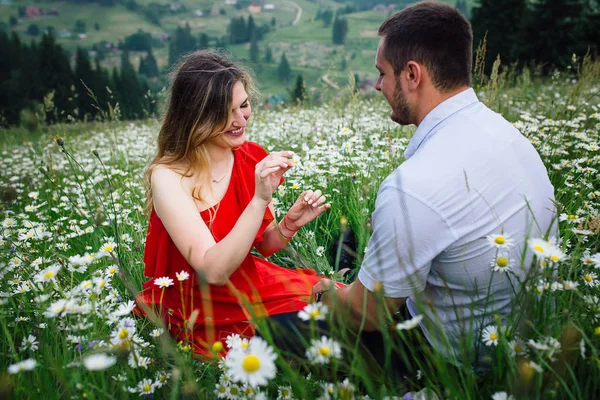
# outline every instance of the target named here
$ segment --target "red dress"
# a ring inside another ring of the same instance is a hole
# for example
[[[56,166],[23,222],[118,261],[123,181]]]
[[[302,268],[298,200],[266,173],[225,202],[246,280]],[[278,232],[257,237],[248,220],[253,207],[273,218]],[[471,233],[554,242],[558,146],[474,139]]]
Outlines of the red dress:
[[[229,283],[224,286],[214,286],[202,281],[176,247],[153,208],[150,218],[144,255],[145,269],[144,274],[151,278],[144,285],[144,289],[137,297],[137,302],[152,306],[162,305],[161,313],[172,337],[178,341],[183,340],[188,342],[199,355],[211,356],[211,345],[218,340],[224,341],[229,334],[236,333],[245,336],[253,336],[255,329],[250,320],[260,317],[302,310],[310,300],[312,287],[319,279],[314,270],[298,269],[294,270],[283,268],[249,253],[238,268],[230,277]],[[219,204],[200,213],[203,219],[209,227],[216,242],[222,240],[231,230],[254,195],[255,183],[255,165],[267,155],[266,151],[255,143],[247,142],[234,151],[234,165],[228,189]],[[268,208],[255,238],[254,244],[261,242],[263,233],[274,217]],[[174,285],[163,290],[154,284],[154,278],[167,277],[174,279]],[[177,280],[176,273],[183,271],[189,272],[190,278],[181,282]],[[192,328],[186,329],[186,322],[193,313],[198,313]]]

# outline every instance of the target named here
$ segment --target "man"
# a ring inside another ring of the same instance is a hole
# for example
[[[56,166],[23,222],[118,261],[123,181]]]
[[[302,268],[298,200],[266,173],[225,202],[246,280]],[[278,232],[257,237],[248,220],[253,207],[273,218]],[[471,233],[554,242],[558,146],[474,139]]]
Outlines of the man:
[[[380,186],[372,219],[373,233],[356,282],[335,291],[329,280],[323,279],[316,284],[312,293],[323,294],[322,301],[333,306],[334,315],[350,309],[350,325],[369,331],[382,329],[387,320],[377,304],[385,304],[393,312],[405,305],[412,317],[423,316],[420,327],[430,344],[452,362],[466,361],[462,356],[481,343],[480,329],[495,322],[494,315],[505,316],[510,314],[514,297],[532,262],[531,252],[526,253],[527,238],[545,235],[554,222],[553,189],[542,161],[532,145],[509,122],[480,102],[470,85],[472,62],[472,32],[469,22],[453,6],[432,2],[416,3],[389,18],[380,26],[376,65],[380,73],[376,86],[392,107],[391,119],[402,125],[414,124],[418,127],[405,152],[406,160]]]

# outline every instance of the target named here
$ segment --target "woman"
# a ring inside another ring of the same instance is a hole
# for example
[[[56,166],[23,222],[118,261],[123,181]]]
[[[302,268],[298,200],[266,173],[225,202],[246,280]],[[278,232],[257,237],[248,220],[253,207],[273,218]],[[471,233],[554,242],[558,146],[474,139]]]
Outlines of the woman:
[[[148,196],[151,212],[145,250],[145,275],[151,277],[137,299],[143,310],[145,305],[157,307],[173,337],[192,346],[197,354],[210,356],[213,343],[224,340],[232,332],[251,337],[255,330],[252,320],[256,318],[300,311],[310,300],[311,288],[319,280],[314,271],[284,269],[249,253],[253,247],[266,257],[284,248],[296,231],[329,208],[319,190],[304,192],[278,224],[274,216],[272,194],[283,180],[283,174],[293,167],[292,152],[282,151],[268,154],[259,145],[246,141],[245,129],[251,114],[250,96],[253,92],[252,79],[248,73],[220,54],[209,51],[198,51],[187,56],[175,71],[168,108],[158,138],[158,153],[147,170],[146,177],[150,185]]]

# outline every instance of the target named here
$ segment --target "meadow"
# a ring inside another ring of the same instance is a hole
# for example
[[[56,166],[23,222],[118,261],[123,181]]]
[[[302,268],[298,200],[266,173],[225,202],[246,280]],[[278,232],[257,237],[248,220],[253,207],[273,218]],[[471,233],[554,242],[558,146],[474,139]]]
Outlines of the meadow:
[[[244,342],[239,339],[212,345],[214,360],[195,360],[186,342],[174,343],[151,318],[133,317],[133,299],[147,279],[143,274],[143,252],[147,225],[143,172],[154,152],[159,124],[156,120],[44,126],[34,135],[20,128],[1,132],[0,202],[0,329],[0,398],[150,398],[307,399],[421,398],[436,399],[591,399],[600,395],[600,272],[600,86],[600,64],[574,59],[572,68],[543,81],[533,71],[496,73],[489,79],[474,82],[480,99],[506,116],[531,141],[543,159],[555,188],[560,232],[559,238],[540,238],[524,251],[536,251],[536,258],[510,318],[487,327],[482,337],[474,338],[489,350],[487,371],[447,364],[440,355],[427,349],[419,360],[409,358],[417,373],[400,380],[377,371],[336,336],[307,343],[307,357],[291,360],[260,339]],[[370,217],[380,182],[403,161],[403,153],[414,128],[400,127],[389,121],[389,107],[380,96],[362,95],[351,89],[321,106],[255,110],[248,132],[249,139],[263,145],[268,150],[294,150],[296,163],[274,196],[279,218],[305,188],[322,188],[333,208],[298,233],[290,245],[269,260],[288,267],[313,268],[325,275],[333,276],[337,257],[330,250],[347,225],[357,233],[359,256],[364,254],[370,233]],[[403,324],[387,326],[390,343],[406,339],[414,326]],[[247,372],[248,350],[261,361],[257,371]],[[306,312],[307,319],[328,314],[316,304]],[[215,355],[223,346],[233,349],[225,361]]]

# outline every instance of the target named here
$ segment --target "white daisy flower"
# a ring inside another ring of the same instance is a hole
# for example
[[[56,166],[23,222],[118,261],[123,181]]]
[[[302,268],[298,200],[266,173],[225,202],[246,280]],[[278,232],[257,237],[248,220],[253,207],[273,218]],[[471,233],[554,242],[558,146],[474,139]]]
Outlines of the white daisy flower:
[[[116,364],[117,358],[113,356],[110,356],[104,353],[98,353],[100,354],[95,354],[85,357],[83,361],[85,368],[91,371],[99,371],[107,369]]]
[[[177,273],[176,272],[176,276],[178,280],[179,281],[184,281],[188,279],[190,275],[189,274],[189,273],[183,270]]]
[[[172,279],[168,277],[159,277],[161,278],[156,278],[153,283],[161,288],[165,288],[173,285],[174,283],[173,279]]]
[[[411,330],[417,327],[423,319],[423,315],[417,315],[417,316],[399,323],[396,326],[396,330],[400,331],[401,330]]]
[[[34,276],[34,281],[38,283],[42,283],[50,281],[54,281],[57,275],[61,268],[62,267],[58,264],[54,264],[41,271]]]
[[[29,334],[27,338],[23,338],[20,349],[22,351],[29,349],[33,351],[34,351],[38,350],[39,346],[39,344],[35,336]]]
[[[234,381],[254,387],[267,385],[270,379],[274,378],[276,371],[275,361],[277,355],[264,339],[258,337],[254,337],[250,340],[247,350],[241,347],[235,348],[228,353],[226,357],[226,364],[231,377]]]
[[[490,266],[493,271],[497,271],[506,272],[512,269],[515,264],[515,260],[510,258],[510,254],[507,252],[500,252],[494,260],[490,262]]]
[[[277,400],[294,400],[292,388],[289,386],[280,386],[278,389],[278,393]]]
[[[306,356],[312,364],[329,364],[332,359],[340,359],[342,354],[340,344],[334,340],[323,335],[320,339],[311,339],[311,346],[306,351]]]
[[[325,248],[322,246],[320,246],[316,248],[315,253],[317,256],[322,257],[325,253]]]
[[[532,239],[529,239],[528,243],[530,248],[534,253],[536,256],[545,258],[547,255],[552,246],[552,245],[548,243],[549,242],[545,240],[540,238],[536,238]]]
[[[511,395],[506,394],[508,393],[501,391],[503,392],[497,392],[492,395],[492,400],[512,400],[516,399]]]
[[[129,387],[128,390],[131,393],[139,393],[139,395],[145,397],[150,395],[154,393],[156,386],[153,380],[148,378],[144,378],[139,382],[137,386],[133,387]]]
[[[599,283],[597,274],[593,272],[589,272],[589,273],[583,275],[584,284],[587,286],[592,287],[597,287]]]
[[[487,346],[497,346],[499,337],[498,330],[496,326],[494,325],[488,325],[482,332],[482,342]]]
[[[508,343],[511,356],[515,357],[517,355],[521,355],[526,354],[526,349],[525,344],[521,338],[517,337],[516,337]]]
[[[32,359],[28,359],[28,360],[23,361],[13,364],[8,367],[8,373],[11,374],[16,374],[23,371],[29,371],[34,369],[37,365],[37,364],[36,360]]]
[[[510,235],[505,233],[499,234],[493,234],[486,236],[486,238],[490,246],[501,249],[507,249],[514,245],[514,239]]]
[[[328,312],[328,307],[324,303],[319,302],[315,303],[310,303],[305,306],[304,309],[298,312],[298,317],[304,321],[313,320],[324,320]]]

